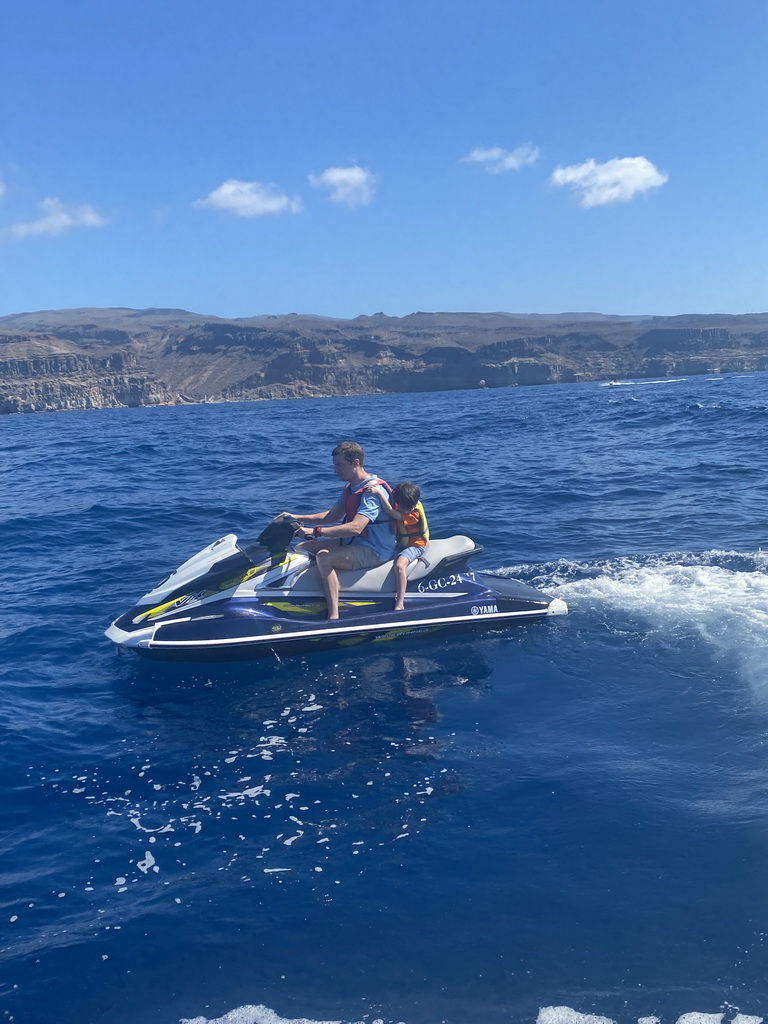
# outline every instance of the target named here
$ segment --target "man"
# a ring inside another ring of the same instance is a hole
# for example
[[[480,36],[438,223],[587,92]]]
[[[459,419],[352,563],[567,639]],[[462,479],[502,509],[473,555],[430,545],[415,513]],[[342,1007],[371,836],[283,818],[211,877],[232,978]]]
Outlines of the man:
[[[364,449],[354,442],[344,441],[333,450],[332,456],[335,473],[346,484],[337,502],[325,512],[293,516],[303,524],[317,524],[312,528],[300,531],[306,539],[299,547],[315,552],[327,604],[327,619],[333,621],[339,618],[338,598],[339,586],[336,570],[362,569],[380,565],[394,556],[395,540],[388,518],[375,494],[366,492],[365,487],[375,483],[387,483],[364,469]]]

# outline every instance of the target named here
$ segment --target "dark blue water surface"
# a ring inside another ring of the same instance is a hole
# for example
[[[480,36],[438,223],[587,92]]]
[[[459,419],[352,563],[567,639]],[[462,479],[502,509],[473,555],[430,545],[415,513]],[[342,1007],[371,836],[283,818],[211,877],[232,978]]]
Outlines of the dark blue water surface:
[[[441,1024],[580,1024],[597,1015],[623,1023],[656,1016],[665,1024],[744,1020],[768,1013],[768,560],[766,554],[768,375],[615,385],[583,384],[520,389],[1,417],[0,521],[3,591],[0,641],[3,759],[2,990],[5,1019],[21,1024],[175,1024],[179,1021],[273,1024],[288,1020]],[[476,566],[513,574],[567,600],[570,616],[510,631],[401,641],[303,657],[225,664],[157,665],[116,653],[102,629],[177,564],[227,531],[251,540],[275,512],[326,509],[339,493],[329,450],[344,437],[363,443],[371,471],[420,482],[435,536],[466,532],[486,547]]]

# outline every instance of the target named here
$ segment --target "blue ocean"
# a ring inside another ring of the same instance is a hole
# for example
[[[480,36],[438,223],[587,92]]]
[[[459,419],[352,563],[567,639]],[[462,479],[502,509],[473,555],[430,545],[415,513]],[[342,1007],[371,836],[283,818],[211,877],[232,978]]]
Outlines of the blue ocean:
[[[0,535],[3,587],[0,645],[3,771],[1,886],[2,1019],[17,1024],[354,1024],[754,1024],[768,1012],[768,524],[768,375],[753,375],[406,395],[113,410],[0,417]],[[570,615],[504,630],[403,639],[308,655],[222,663],[155,663],[118,651],[102,634],[108,623],[189,556],[229,531],[252,541],[276,512],[327,509],[340,491],[329,452],[343,438],[363,444],[368,468],[391,481],[417,480],[436,536],[466,533],[485,547],[474,566],[517,577],[567,601]]]

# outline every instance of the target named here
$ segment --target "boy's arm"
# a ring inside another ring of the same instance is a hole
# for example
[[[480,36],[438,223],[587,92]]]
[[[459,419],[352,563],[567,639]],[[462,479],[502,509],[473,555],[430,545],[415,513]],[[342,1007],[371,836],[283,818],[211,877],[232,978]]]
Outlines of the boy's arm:
[[[403,516],[400,512],[394,509],[389,501],[386,491],[378,485],[371,485],[364,490],[369,493],[375,494],[379,500],[384,511],[389,517],[398,520],[402,520]]]

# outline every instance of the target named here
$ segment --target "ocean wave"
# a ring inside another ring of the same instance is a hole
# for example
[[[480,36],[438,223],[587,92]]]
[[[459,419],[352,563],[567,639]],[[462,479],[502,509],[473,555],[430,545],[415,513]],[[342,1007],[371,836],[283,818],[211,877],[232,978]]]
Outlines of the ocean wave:
[[[672,552],[655,555],[584,561],[565,560],[538,566],[518,566],[505,569],[504,575],[522,575],[534,585],[566,601],[573,615],[610,610],[644,620],[653,630],[678,637],[693,636],[702,639],[719,654],[733,659],[739,664],[743,677],[768,695],[768,551],[742,552],[715,549],[703,552]]]

